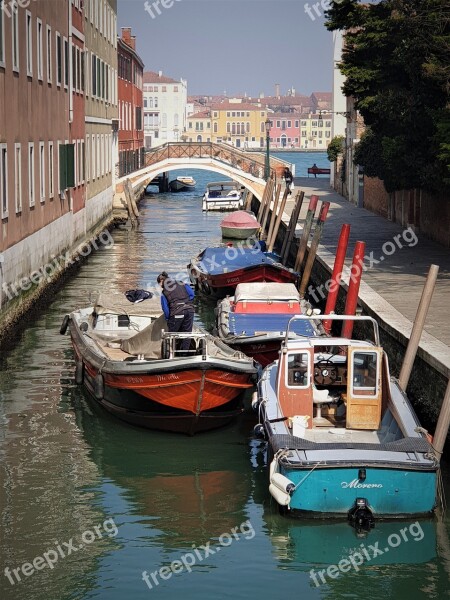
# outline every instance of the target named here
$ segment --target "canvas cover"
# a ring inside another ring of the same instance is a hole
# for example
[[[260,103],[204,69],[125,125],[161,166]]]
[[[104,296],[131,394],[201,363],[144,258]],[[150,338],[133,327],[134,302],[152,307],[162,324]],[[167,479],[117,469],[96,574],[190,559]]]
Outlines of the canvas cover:
[[[129,302],[124,294],[115,294],[111,293],[105,294],[100,293],[95,301],[94,306],[95,312],[100,315],[103,314],[125,314],[131,316],[143,316],[156,317],[162,314],[162,310],[160,297],[155,295],[151,298],[135,304]]]
[[[279,262],[263,252],[256,247],[252,248],[232,248],[224,246],[218,247],[208,247],[198,256],[196,260],[201,271],[214,275],[224,273],[227,268],[227,272],[266,264],[271,265],[280,264]]]
[[[249,214],[248,212],[242,210],[240,211],[235,211],[223,219],[220,225],[221,227],[238,228],[247,228],[252,229],[261,227],[259,223],[253,214]]]
[[[128,339],[122,341],[121,346],[121,350],[135,356],[140,355],[144,355],[146,359],[156,358],[154,359],[161,358],[161,336],[162,330],[168,331],[167,323],[163,314],[159,318],[135,335]]]
[[[235,302],[256,300],[267,301],[294,301],[299,302],[300,298],[299,294],[294,284],[290,283],[264,282],[259,283],[243,283],[237,285],[234,298]]]

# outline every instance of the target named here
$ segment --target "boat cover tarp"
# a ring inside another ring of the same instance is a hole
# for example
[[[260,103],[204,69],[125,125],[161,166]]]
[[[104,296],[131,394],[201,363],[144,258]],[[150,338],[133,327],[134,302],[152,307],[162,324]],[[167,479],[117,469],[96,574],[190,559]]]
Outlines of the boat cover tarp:
[[[228,273],[254,266],[265,265],[277,265],[282,268],[281,264],[269,257],[255,246],[251,248],[237,248],[225,246],[219,247],[208,247],[196,258],[202,271],[211,275],[221,274],[225,273],[224,268],[226,268]]]
[[[114,314],[156,317],[162,314],[161,300],[157,295],[136,304],[131,304],[124,295],[120,294],[109,293],[107,294],[99,294],[95,302],[94,306],[96,314]]]
[[[275,454],[279,449],[304,450],[330,450],[330,451],[347,449],[393,452],[412,452],[425,453],[432,452],[432,447],[426,439],[421,437],[408,437],[394,441],[380,444],[347,442],[321,443],[315,442],[294,436],[283,434],[270,436],[269,441]]]
[[[246,229],[250,229],[259,228],[260,225],[255,216],[245,211],[235,211],[223,219],[220,224],[220,227],[237,228]]]
[[[288,322],[292,318],[292,314],[265,314],[230,313],[229,318],[229,330],[232,335],[245,335],[250,336],[256,333],[267,332],[272,332],[277,333],[286,331]],[[310,321],[297,320],[292,323],[290,327],[290,331],[300,335],[310,337],[318,335]]]
[[[256,300],[269,301],[291,301],[291,300],[299,302],[300,298],[299,293],[296,287],[293,283],[261,282],[255,283],[242,283],[237,285],[234,298],[235,302]]]
[[[137,333],[132,337],[122,341],[121,346],[121,350],[135,356],[139,355],[143,355],[147,358],[161,358],[161,336],[162,330],[168,331],[168,327],[164,315],[161,316],[141,331]]]

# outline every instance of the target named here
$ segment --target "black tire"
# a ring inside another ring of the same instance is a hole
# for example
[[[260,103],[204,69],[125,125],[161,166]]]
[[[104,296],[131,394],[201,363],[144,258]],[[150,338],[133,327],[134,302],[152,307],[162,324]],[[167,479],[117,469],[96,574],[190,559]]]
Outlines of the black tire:
[[[104,379],[101,373],[99,373],[95,376],[94,383],[94,394],[96,399],[101,401],[104,397]]]
[[[81,360],[76,362],[75,371],[75,383],[78,385],[82,385],[84,380],[84,364]]]
[[[67,330],[70,319],[70,317],[69,315],[65,315],[65,316],[63,319],[60,329],[60,333],[61,335],[65,335]]]

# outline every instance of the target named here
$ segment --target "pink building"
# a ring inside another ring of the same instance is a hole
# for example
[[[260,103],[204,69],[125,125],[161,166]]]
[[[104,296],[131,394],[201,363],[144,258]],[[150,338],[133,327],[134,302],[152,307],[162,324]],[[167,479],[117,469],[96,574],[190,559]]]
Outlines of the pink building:
[[[274,113],[269,116],[272,124],[270,132],[270,142],[272,148],[300,148],[300,113]]]

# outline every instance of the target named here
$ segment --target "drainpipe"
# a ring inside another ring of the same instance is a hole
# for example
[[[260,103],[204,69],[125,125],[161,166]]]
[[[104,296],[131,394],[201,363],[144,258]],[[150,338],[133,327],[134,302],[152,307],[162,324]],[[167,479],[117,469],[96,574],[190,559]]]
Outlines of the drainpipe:
[[[72,50],[72,45],[73,41],[72,34],[72,4],[70,1],[68,4],[68,10],[69,12],[68,17],[69,29],[68,34],[69,56],[69,63],[70,67],[69,74],[69,123],[71,124],[73,121],[74,112],[73,107],[73,63],[72,59],[73,55]]]

